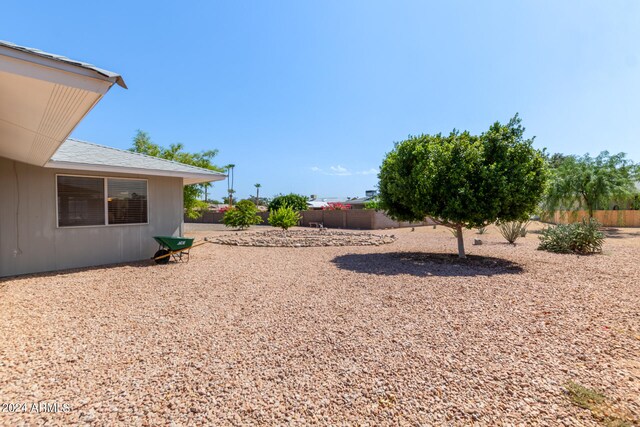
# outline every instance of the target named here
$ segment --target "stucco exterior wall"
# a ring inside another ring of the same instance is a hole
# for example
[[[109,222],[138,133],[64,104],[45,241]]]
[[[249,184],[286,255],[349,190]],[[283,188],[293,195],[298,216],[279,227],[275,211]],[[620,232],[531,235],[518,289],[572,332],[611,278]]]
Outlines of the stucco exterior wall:
[[[181,235],[183,210],[182,178],[158,177],[110,173],[101,174],[82,171],[61,170],[44,168],[0,158],[0,277],[47,271],[132,261],[150,258],[158,248],[152,236],[157,235]],[[70,228],[57,228],[56,215],[56,178],[57,173],[93,176],[143,178],[148,180],[148,210],[149,224],[137,225],[116,225]]]

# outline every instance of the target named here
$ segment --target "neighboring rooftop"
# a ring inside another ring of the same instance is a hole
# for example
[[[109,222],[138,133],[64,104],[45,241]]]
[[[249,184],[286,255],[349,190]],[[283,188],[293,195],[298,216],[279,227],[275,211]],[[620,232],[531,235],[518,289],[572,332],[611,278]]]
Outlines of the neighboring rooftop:
[[[223,180],[227,177],[222,173],[177,162],[163,159],[129,151],[114,148],[75,139],[67,139],[44,167],[77,170],[87,170],[101,172],[115,172],[155,176],[165,176],[182,177],[185,185]]]

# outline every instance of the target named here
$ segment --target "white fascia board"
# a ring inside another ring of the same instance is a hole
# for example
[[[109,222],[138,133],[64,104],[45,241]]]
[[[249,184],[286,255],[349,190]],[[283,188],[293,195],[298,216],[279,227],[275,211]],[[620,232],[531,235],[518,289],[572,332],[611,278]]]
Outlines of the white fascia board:
[[[183,178],[185,185],[195,184],[225,180],[227,175],[214,173],[209,174],[205,173],[175,171],[124,167],[118,166],[87,164],[58,161],[50,161],[43,167],[68,170],[76,170],[98,172],[103,173],[107,172],[151,176],[162,176]]]
[[[6,72],[58,84],[98,93],[104,95],[115,82],[114,78],[105,77],[94,71],[80,67],[76,67],[62,62],[40,57],[0,46],[0,71]]]

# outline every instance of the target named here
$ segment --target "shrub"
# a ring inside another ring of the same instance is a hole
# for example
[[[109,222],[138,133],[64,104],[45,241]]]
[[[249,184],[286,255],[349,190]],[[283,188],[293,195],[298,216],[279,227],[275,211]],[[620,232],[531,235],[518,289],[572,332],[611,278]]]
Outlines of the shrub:
[[[301,215],[297,211],[292,208],[288,206],[284,206],[284,207],[271,211],[268,220],[269,224],[275,227],[281,228],[285,231],[289,228],[293,226],[297,225],[301,218]]]
[[[227,210],[224,214],[222,221],[227,227],[233,227],[243,229],[248,228],[252,225],[263,222],[262,218],[257,214],[258,210],[254,203],[248,200],[242,200],[236,204],[236,206]]]
[[[514,244],[517,239],[526,235],[526,226],[528,225],[528,221],[512,221],[510,222],[503,222],[497,224],[501,234],[509,243]]]
[[[351,205],[349,204],[345,204],[338,202],[329,202],[326,207],[323,207],[323,210],[347,210],[351,209]]]
[[[381,210],[381,205],[379,197],[378,198],[377,196],[364,203],[364,209],[370,209],[378,211]]]
[[[300,211],[307,210],[307,197],[300,195],[291,193],[287,195],[278,195],[270,202],[268,207],[269,211],[274,211],[286,206],[290,207],[296,211]]]
[[[582,222],[569,224],[561,224],[544,229],[540,238],[541,242],[538,249],[558,253],[573,253],[584,254],[597,253],[602,251],[602,245],[604,241],[604,235],[599,229],[600,225],[595,219],[591,218],[588,222],[584,218]]]
[[[482,227],[477,228],[477,234],[481,234],[481,235],[486,233],[487,232],[487,228],[486,226],[482,226]]]

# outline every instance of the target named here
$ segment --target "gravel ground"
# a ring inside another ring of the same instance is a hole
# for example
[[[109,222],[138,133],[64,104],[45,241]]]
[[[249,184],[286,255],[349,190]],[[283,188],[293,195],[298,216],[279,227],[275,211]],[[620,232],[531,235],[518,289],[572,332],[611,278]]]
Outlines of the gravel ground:
[[[147,262],[21,277],[0,281],[0,404],[27,403],[26,413],[0,413],[0,425],[74,424],[117,425],[274,425],[278,424],[385,425],[599,425],[589,412],[571,404],[563,389],[568,380],[603,391],[616,414],[637,421],[640,417],[640,233],[639,229],[613,230],[601,256],[554,255],[536,250],[538,238],[531,233],[514,247],[505,243],[493,227],[483,236],[466,233],[467,252],[474,255],[465,266],[448,255],[455,251],[455,240],[447,229],[423,227],[390,231],[399,239],[392,244],[368,247],[261,248],[206,244],[193,250],[190,263],[156,266]],[[69,412],[32,412],[31,403],[68,405]],[[229,232],[200,225],[191,227],[191,234],[201,238]],[[481,237],[483,246],[471,246],[472,238]]]

